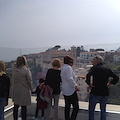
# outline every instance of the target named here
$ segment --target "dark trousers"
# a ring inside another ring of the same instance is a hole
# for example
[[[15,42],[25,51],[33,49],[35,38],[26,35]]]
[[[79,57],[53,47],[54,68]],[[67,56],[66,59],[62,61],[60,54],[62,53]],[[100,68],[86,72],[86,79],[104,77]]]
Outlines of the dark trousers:
[[[65,114],[65,120],[76,120],[77,114],[79,110],[78,97],[76,91],[71,95],[69,96],[65,96],[64,94],[65,104],[65,112],[64,110]],[[70,114],[71,104],[73,107],[73,109],[71,115]]]
[[[37,118],[39,110],[39,106],[38,108],[39,104],[39,101],[37,101],[35,114],[35,118]],[[44,110],[41,110],[41,115],[43,118],[44,114]]]
[[[27,116],[27,111],[26,106],[21,106],[21,114],[22,120],[26,120]],[[18,111],[19,105],[14,105],[13,114],[13,116],[14,120],[18,120]]]

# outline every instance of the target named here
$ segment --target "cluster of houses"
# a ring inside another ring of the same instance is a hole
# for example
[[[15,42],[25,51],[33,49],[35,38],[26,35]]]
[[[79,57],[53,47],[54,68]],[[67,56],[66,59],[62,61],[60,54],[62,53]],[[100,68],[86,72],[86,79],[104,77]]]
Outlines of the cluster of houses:
[[[63,64],[63,60],[64,56],[69,55],[73,57],[75,62],[74,63],[73,69],[76,75],[86,75],[91,66],[91,61],[93,57],[99,54],[100,55],[106,60],[116,61],[120,61],[120,48],[115,51],[114,50],[106,51],[103,49],[91,49],[88,51],[84,50],[84,48],[83,46],[79,47],[72,46],[70,50],[60,49],[61,47],[58,45],[52,48],[48,49],[44,52],[37,53],[33,54],[25,55],[28,61],[34,61],[36,66],[40,66],[42,69],[42,73],[46,73],[49,68],[51,67],[51,63],[54,58],[58,58],[60,59],[62,64]],[[87,84],[86,85],[85,80],[81,79],[77,79],[76,81],[78,85],[80,90],[78,94],[79,98],[79,100],[85,101],[86,97],[87,98],[89,91]],[[61,96],[62,98],[62,95]]]
[[[74,63],[73,69],[80,68],[85,68],[86,65],[91,65],[91,61],[93,57],[99,54],[100,55],[106,60],[109,60],[107,59],[114,61],[120,61],[120,48],[115,51],[114,50],[106,51],[103,49],[91,49],[88,51],[84,50],[84,47],[83,46],[79,47],[72,46],[71,49],[68,50],[62,49],[61,50],[59,45],[58,45],[54,47],[50,49],[49,49],[44,52],[37,53],[31,54],[26,55],[27,60],[30,61],[34,61],[36,63],[36,67],[37,65],[41,65],[43,71],[45,72],[51,67],[51,63],[54,58],[59,58],[63,63],[63,60],[64,56],[69,55],[73,57],[75,62]]]

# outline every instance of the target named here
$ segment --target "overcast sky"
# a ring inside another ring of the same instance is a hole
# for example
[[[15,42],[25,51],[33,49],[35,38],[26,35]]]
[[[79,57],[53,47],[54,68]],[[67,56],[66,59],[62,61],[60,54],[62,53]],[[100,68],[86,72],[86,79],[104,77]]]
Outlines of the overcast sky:
[[[0,47],[17,48],[29,48],[48,47],[52,47],[56,45],[67,46],[78,45],[76,46],[84,45],[105,44],[120,43],[120,0],[0,0]]]

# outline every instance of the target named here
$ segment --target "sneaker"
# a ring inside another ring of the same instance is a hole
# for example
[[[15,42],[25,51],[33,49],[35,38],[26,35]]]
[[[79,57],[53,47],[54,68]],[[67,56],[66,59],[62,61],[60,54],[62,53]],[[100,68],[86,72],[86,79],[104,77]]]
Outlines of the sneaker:
[[[38,120],[38,118],[33,117],[33,119],[31,120]]]
[[[42,120],[46,119],[45,118],[44,115],[41,119]]]

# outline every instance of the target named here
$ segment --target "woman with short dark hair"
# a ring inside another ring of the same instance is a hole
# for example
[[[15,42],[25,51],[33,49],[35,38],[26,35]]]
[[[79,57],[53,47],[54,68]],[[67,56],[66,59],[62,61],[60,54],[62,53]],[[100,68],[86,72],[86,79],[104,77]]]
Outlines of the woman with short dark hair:
[[[74,61],[72,57],[67,55],[67,56],[64,57],[64,64],[62,68],[61,69],[61,78],[62,82],[61,86],[62,92],[64,96],[65,102],[65,120],[76,120],[77,115],[79,108],[78,100],[77,91],[79,91],[79,87],[78,89],[76,82],[75,81],[76,77],[72,69],[72,68]],[[70,113],[70,109],[71,105],[73,106],[73,110],[71,116]],[[83,78],[83,79],[86,77],[82,76],[77,76],[77,78]]]

